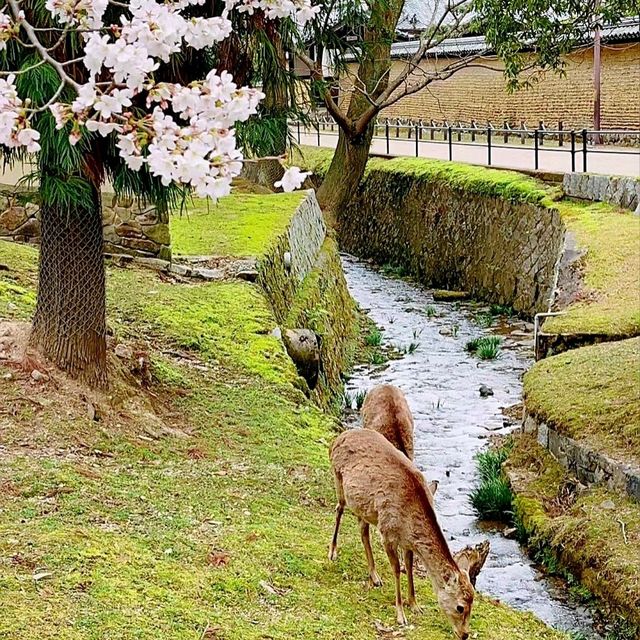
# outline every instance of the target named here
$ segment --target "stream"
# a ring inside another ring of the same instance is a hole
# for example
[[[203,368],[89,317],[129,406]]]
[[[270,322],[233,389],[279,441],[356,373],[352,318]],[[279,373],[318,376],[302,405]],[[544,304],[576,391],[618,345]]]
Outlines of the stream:
[[[385,276],[370,266],[349,256],[343,256],[343,267],[351,294],[383,332],[383,345],[406,350],[414,342],[418,348],[381,366],[369,365],[357,368],[347,385],[347,392],[353,397],[358,392],[383,383],[395,384],[405,393],[415,420],[415,462],[430,480],[440,481],[435,498],[438,518],[453,551],[488,538],[491,544],[490,555],[478,578],[477,589],[518,609],[532,612],[550,626],[566,631],[582,632],[587,639],[598,639],[589,610],[572,602],[562,581],[545,577],[530,560],[517,542],[502,535],[500,530],[482,527],[469,504],[469,495],[476,482],[475,454],[486,446],[491,435],[506,435],[518,425],[502,413],[502,409],[521,402],[522,376],[533,360],[532,335],[522,320],[483,329],[474,317],[478,310],[472,303],[434,302],[431,292],[417,284]],[[499,356],[496,360],[482,361],[466,352],[464,346],[470,339],[497,332],[504,336]],[[490,387],[495,394],[482,398],[478,390],[482,384]]]

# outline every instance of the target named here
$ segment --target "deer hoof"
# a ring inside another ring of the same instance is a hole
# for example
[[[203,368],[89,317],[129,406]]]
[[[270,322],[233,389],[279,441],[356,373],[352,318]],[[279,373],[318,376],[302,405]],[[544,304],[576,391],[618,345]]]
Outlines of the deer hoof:
[[[417,602],[413,601],[414,602],[409,602],[407,603],[409,607],[413,614],[419,615],[423,613],[423,609]]]
[[[383,584],[382,580],[376,572],[375,572],[369,576],[369,585],[373,588],[377,587],[381,587]]]
[[[337,559],[337,549],[336,547],[332,545],[329,550],[328,557],[330,561],[335,562]]]
[[[399,626],[407,626],[408,624],[406,617],[402,608],[398,606],[397,613],[397,622]]]

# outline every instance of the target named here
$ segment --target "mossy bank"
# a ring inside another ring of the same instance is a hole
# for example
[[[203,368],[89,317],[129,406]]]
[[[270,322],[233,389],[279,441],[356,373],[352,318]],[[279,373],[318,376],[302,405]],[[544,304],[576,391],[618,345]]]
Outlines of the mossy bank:
[[[394,624],[393,586],[379,547],[375,546],[386,587],[368,591],[359,535],[352,517],[344,522],[342,551],[337,565],[325,559],[333,518],[334,496],[327,451],[338,425],[299,389],[297,373],[273,330],[281,321],[259,285],[238,281],[204,283],[170,278],[150,270],[110,269],[108,284],[110,339],[131,349],[133,357],[113,365],[111,395],[94,396],[50,369],[50,379],[36,382],[23,369],[0,364],[0,611],[0,637],[18,640],[55,638],[59,640],[145,639],[197,640],[320,639],[369,640]],[[479,640],[559,640],[563,636],[529,616],[478,596],[471,631]],[[32,311],[36,251],[0,242],[2,315],[8,319],[27,318]],[[299,317],[328,297],[332,274],[321,265],[335,258],[325,243],[287,313]],[[408,639],[451,640],[452,634],[428,584],[420,580],[418,596],[425,609],[402,634]],[[264,256],[276,245],[285,227],[278,227],[265,241]],[[197,253],[217,253],[206,242]]]

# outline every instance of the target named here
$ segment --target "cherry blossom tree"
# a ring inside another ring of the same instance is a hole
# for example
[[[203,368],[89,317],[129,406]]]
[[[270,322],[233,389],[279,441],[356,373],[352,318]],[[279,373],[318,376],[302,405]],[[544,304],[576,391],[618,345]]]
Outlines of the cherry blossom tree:
[[[100,202],[100,188],[108,176],[117,190],[151,196],[162,206],[167,206],[169,196],[177,187],[214,200],[230,193],[232,179],[241,172],[243,156],[236,142],[234,126],[254,115],[264,95],[257,89],[236,85],[230,72],[211,69],[203,78],[183,83],[165,79],[177,57],[205,51],[231,34],[230,13],[262,14],[265,20],[287,20],[302,28],[317,12],[309,0],[226,0],[217,16],[200,0],[155,1],[151,0],[15,0],[7,0],[0,12],[0,49],[4,58],[0,75],[0,141],[11,158],[37,153],[40,181],[42,236],[38,301],[31,343],[60,367],[94,385],[106,385],[105,293]],[[280,185],[288,191],[300,186],[306,175],[295,168],[287,171]]]

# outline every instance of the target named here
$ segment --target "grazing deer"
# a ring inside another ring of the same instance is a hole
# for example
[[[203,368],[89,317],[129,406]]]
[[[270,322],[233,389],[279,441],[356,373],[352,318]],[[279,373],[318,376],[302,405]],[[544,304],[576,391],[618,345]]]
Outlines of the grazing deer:
[[[408,581],[408,605],[413,609],[417,608],[413,576],[413,559],[414,553],[422,561],[432,582],[440,606],[447,616],[460,640],[469,638],[469,621],[474,595],[474,591],[469,575],[470,556],[461,558],[461,567],[456,563],[437,521],[433,506],[433,498],[419,470],[380,434],[367,429],[345,431],[334,442],[329,453],[335,480],[338,502],[335,527],[330,556],[335,557],[338,527],[346,505],[359,520],[371,577],[375,570],[368,534],[369,525],[378,526],[395,578],[395,603],[398,624],[406,624],[401,592],[399,551],[403,551]]]
[[[375,387],[368,392],[362,408],[362,423],[364,428],[373,430],[380,433],[411,460],[413,460],[414,454],[413,434],[414,430],[413,418],[404,394],[399,388],[388,384],[384,384]]]

